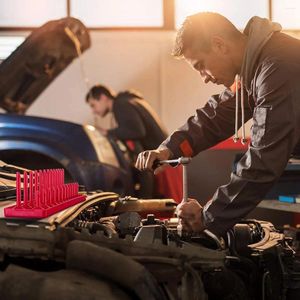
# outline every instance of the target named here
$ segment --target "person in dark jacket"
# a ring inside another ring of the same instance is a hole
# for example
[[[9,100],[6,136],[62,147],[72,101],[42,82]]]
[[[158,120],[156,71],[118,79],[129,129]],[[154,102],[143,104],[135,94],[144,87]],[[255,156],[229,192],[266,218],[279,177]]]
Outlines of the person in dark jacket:
[[[163,126],[157,114],[149,104],[137,91],[130,90],[121,92],[117,94],[107,87],[103,85],[94,85],[86,95],[86,101],[90,106],[94,114],[102,117],[106,116],[109,112],[113,113],[117,125],[113,128],[109,129],[105,129],[98,126],[96,127],[103,135],[107,135],[115,139],[120,140],[125,144],[130,152],[133,161],[135,161],[138,153],[144,150],[152,149],[158,147],[167,136],[167,132]],[[148,198],[153,197],[153,176],[146,172],[137,175],[141,185],[139,197]]]
[[[188,231],[199,232],[206,229],[219,236],[225,235],[226,231],[248,214],[260,202],[276,180],[280,177],[291,155],[299,148],[300,136],[300,41],[281,32],[281,25],[256,16],[250,19],[242,34],[227,18],[215,13],[198,13],[187,18],[178,32],[174,52],[175,57],[183,57],[201,76],[205,83],[210,82],[224,85],[227,89],[220,94],[212,96],[204,106],[196,111],[195,115],[189,118],[186,123],[163,142],[156,150],[143,152],[138,157],[136,165],[139,169],[151,169],[154,161],[182,156],[194,156],[234,134],[234,140],[239,141],[238,129],[252,117],[251,140],[246,153],[239,161],[235,172],[231,174],[230,182],[226,185],[219,187],[210,201],[203,208],[194,198],[178,206],[178,213],[182,228]],[[245,134],[243,129],[241,142],[245,143]]]
[[[137,91],[130,90],[121,92],[116,95],[112,90],[105,86],[101,85],[95,85],[90,90],[86,96],[86,102],[88,103],[95,114],[103,117],[107,115],[107,113],[112,112],[116,121],[117,126],[111,129],[106,129],[98,127],[98,129],[102,134],[111,136],[122,141],[126,142],[130,140],[136,142],[144,150],[152,149],[158,147],[163,140],[167,137],[167,133],[155,111],[152,108]]]

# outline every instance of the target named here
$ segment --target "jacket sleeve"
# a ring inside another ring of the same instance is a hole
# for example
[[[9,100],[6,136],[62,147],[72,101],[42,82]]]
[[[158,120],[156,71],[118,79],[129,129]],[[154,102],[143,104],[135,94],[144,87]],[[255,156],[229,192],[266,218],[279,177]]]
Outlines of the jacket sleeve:
[[[256,86],[257,104],[254,110],[253,117],[253,125],[251,131],[251,143],[246,153],[237,164],[236,172],[231,174],[231,179],[228,185],[219,187],[211,200],[206,204],[203,211],[204,220],[208,229],[218,235],[222,235],[230,228],[248,214],[262,199],[273,184],[275,180],[279,178],[285,167],[295,144],[295,131],[296,113],[293,105],[292,88],[288,80],[289,75],[288,71],[281,67],[279,68],[277,62],[265,62],[262,66],[256,81]]]
[[[126,101],[120,101],[116,107],[115,106],[114,112],[115,118],[118,124],[117,128],[110,129],[108,132],[109,135],[121,140],[139,140],[145,137],[146,131],[144,123],[141,117],[138,112],[133,106],[133,105]]]
[[[160,145],[169,149],[170,149],[174,157],[187,156],[195,156],[201,151],[207,149],[228,138],[234,134],[235,126],[235,94],[228,89],[219,95],[212,96],[203,108],[197,110],[195,115],[189,118],[185,124],[177,130]],[[245,101],[245,121],[249,120],[252,116],[251,109],[249,105],[249,101]],[[239,116],[241,116],[241,112],[239,110]],[[239,126],[241,126],[241,122],[239,122]]]

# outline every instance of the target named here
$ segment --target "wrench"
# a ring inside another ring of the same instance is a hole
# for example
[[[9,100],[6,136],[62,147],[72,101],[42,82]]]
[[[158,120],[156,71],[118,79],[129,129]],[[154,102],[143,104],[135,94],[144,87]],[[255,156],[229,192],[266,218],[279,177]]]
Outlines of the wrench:
[[[165,164],[169,164],[174,167],[175,167],[181,164],[183,165],[183,197],[182,202],[187,202],[188,198],[188,188],[187,165],[192,161],[191,157],[181,157],[177,159],[167,160],[155,161],[153,165],[154,169],[159,166]],[[219,248],[220,249],[224,249],[224,247],[222,243],[218,237],[210,231],[208,229],[204,229],[203,232],[208,236],[214,240]],[[179,236],[182,236],[183,232],[182,231],[182,227],[177,227],[177,232]]]

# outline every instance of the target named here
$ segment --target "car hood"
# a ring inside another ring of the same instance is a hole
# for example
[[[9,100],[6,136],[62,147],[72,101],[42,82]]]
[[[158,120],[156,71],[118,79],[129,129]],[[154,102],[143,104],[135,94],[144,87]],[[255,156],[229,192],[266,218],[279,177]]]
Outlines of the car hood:
[[[70,17],[48,22],[39,28],[33,31],[23,43],[4,61],[0,65],[0,107],[9,112],[23,114],[43,91],[72,61],[76,57],[89,48],[91,43],[89,34],[86,28],[79,20]]]

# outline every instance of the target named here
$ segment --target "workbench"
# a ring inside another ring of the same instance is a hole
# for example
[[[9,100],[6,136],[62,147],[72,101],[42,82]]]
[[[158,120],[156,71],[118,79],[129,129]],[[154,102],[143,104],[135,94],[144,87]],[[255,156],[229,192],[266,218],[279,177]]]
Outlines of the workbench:
[[[289,203],[281,202],[277,200],[262,200],[258,205],[257,207],[260,208],[270,209],[288,212],[299,213],[300,213],[300,204],[298,203]]]

